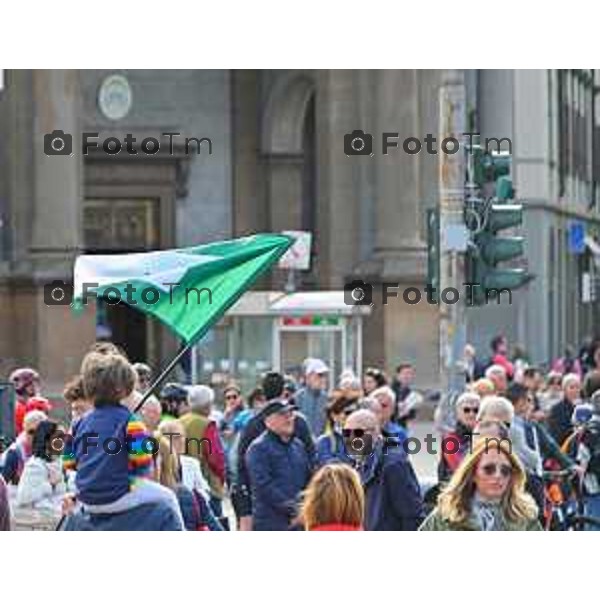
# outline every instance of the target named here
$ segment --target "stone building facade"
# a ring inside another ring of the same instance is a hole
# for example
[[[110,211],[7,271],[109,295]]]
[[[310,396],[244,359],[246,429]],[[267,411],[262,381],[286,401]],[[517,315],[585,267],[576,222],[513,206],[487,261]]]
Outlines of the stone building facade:
[[[52,281],[71,278],[74,258],[81,252],[117,252],[191,245],[262,231],[311,230],[314,236],[312,268],[300,277],[299,289],[339,289],[359,277],[375,284],[375,308],[365,327],[364,363],[390,368],[400,361],[415,361],[422,386],[434,386],[439,370],[438,312],[425,302],[413,307],[398,300],[381,307],[381,281],[397,281],[403,287],[425,285],[427,257],[425,211],[439,202],[437,158],[427,154],[381,153],[381,131],[396,131],[400,138],[438,135],[438,91],[443,72],[434,70],[245,70],[89,70],[5,71],[0,100],[0,378],[16,364],[33,363],[56,389],[76,370],[83,352],[107,325],[133,358],[163,365],[178,343],[160,326],[125,308],[94,310],[75,318],[69,308],[44,305],[44,286]],[[470,337],[481,343],[499,327],[524,344],[534,343],[539,360],[575,338],[590,320],[592,305],[580,308],[578,300],[567,295],[560,303],[548,299],[550,289],[571,275],[568,265],[555,272],[557,246],[548,247],[557,223],[575,213],[596,224],[598,217],[567,198],[551,206],[556,195],[554,168],[557,150],[548,139],[554,128],[552,71],[466,72],[465,78],[484,133],[512,133],[516,149],[515,178],[520,193],[527,202],[528,257],[540,277],[523,293],[517,310],[470,313]],[[138,140],[178,131],[171,153],[166,142],[156,155],[81,151],[81,134],[95,132],[99,140],[131,134]],[[99,99],[108,76],[126,77],[131,101],[121,119],[109,118]],[[344,155],[344,135],[358,129],[374,133],[373,157]],[[73,135],[73,156],[46,156],[43,137],[58,129]],[[258,286],[264,289],[283,289],[283,274],[275,271]],[[210,138],[211,153],[205,143],[186,152],[185,137]],[[575,305],[579,326],[557,325],[570,318]]]

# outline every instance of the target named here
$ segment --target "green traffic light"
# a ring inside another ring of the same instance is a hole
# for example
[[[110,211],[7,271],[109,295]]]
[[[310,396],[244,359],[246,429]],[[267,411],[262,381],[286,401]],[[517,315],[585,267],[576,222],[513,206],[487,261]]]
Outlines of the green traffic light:
[[[523,219],[523,207],[519,204],[493,204],[490,208],[487,217],[486,229],[488,232],[495,233],[503,229],[522,225]]]
[[[531,277],[525,269],[495,269],[486,274],[483,279],[483,286],[486,294],[494,293],[499,293],[503,290],[510,290],[518,288],[530,281]]]
[[[521,256],[524,252],[524,238],[515,236],[513,237],[501,237],[486,236],[487,240],[482,244],[481,253],[486,263],[495,265],[496,263],[513,259]]]
[[[507,175],[499,177],[496,181],[496,196],[499,201],[510,200],[514,198],[514,190],[511,178]]]

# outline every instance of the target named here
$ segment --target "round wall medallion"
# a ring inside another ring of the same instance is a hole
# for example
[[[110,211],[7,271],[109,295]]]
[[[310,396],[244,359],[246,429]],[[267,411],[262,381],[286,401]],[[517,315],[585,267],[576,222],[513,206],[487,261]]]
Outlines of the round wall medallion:
[[[131,107],[132,101],[132,92],[127,78],[122,75],[115,74],[105,78],[100,87],[98,95],[98,104],[101,111],[106,117],[112,120],[119,120],[126,116]]]

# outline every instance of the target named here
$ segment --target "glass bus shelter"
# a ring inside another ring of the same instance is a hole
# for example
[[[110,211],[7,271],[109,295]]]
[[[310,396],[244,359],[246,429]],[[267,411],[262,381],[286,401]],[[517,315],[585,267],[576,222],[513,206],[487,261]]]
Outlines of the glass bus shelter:
[[[272,369],[295,375],[301,374],[303,361],[308,357],[319,358],[325,361],[331,369],[330,386],[335,386],[344,368],[350,368],[360,377],[362,364],[362,321],[371,311],[370,307],[345,305],[343,291],[320,292],[247,292],[230,311],[196,346],[192,355],[192,380],[220,386],[230,379],[236,379],[246,393],[256,386],[265,371]]]

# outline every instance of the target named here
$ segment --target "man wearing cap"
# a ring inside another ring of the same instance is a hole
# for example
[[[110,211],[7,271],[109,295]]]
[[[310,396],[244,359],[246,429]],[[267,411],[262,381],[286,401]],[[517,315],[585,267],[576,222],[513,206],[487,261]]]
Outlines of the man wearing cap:
[[[241,433],[237,449],[237,462],[238,468],[237,481],[231,495],[236,498],[235,507],[236,514],[239,520],[239,530],[252,530],[252,499],[249,472],[247,466],[246,456],[250,445],[266,430],[266,424],[264,418],[265,411],[271,403],[284,398],[285,379],[279,372],[268,372],[263,377],[261,385],[267,403],[248,423]],[[315,445],[311,435],[307,421],[301,413],[296,413],[294,420],[294,434],[304,445],[311,461],[314,461],[316,456]]]
[[[326,409],[328,398],[326,390],[327,386],[327,377],[329,369],[322,359],[310,358],[305,361],[305,386],[300,389],[295,396],[294,401],[299,410],[305,415],[312,432],[313,436],[318,437],[323,433],[326,422]]]
[[[250,445],[246,458],[247,467],[250,478],[253,510],[253,529],[257,531],[275,531],[288,530],[297,514],[299,496],[309,481],[312,471],[313,465],[305,446],[294,434],[295,406],[286,400],[281,398],[269,402],[262,412],[266,430]]]

